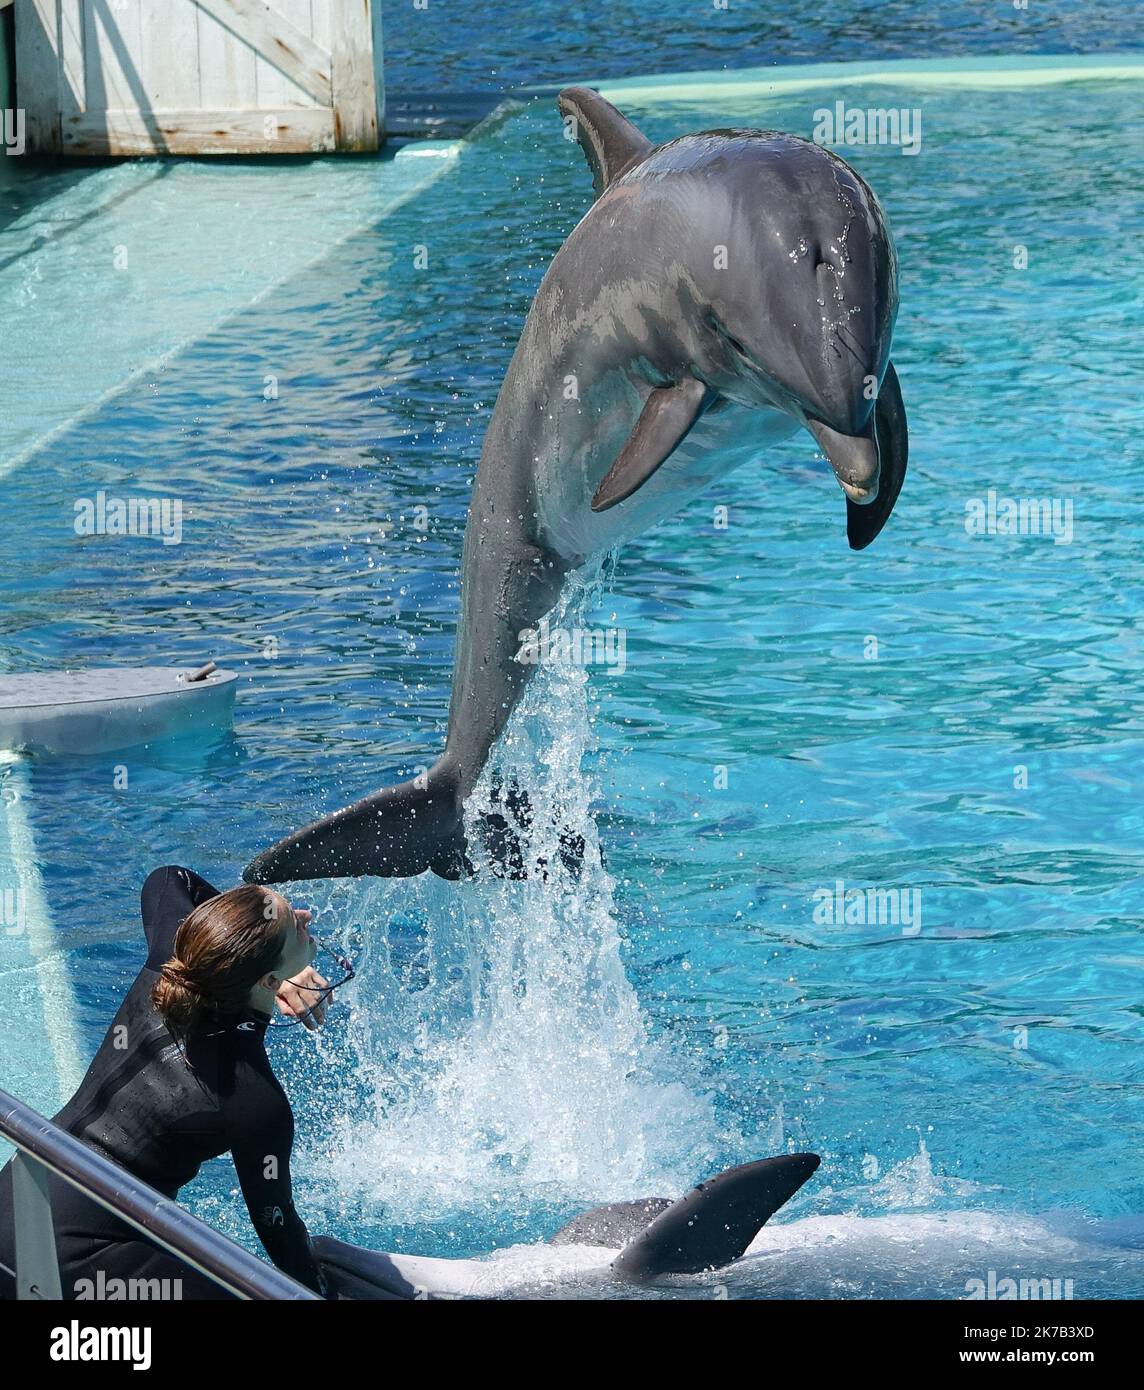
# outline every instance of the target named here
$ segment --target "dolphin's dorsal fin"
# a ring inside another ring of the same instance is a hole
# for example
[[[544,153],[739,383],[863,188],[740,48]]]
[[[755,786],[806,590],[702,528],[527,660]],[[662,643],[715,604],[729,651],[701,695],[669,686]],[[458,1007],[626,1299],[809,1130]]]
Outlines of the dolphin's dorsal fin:
[[[820,1165],[817,1155],[803,1153],[774,1157],[726,1170],[699,1186],[657,1216],[640,1235],[626,1245],[612,1265],[613,1272],[635,1282],[671,1273],[693,1273],[720,1268],[743,1256],[762,1226],[795,1194]]]
[[[573,122],[572,130],[585,155],[592,173],[596,197],[601,196],[608,186],[646,156],[653,148],[653,144],[610,103],[596,92],[584,87],[569,87],[559,93],[557,103],[562,117]]]

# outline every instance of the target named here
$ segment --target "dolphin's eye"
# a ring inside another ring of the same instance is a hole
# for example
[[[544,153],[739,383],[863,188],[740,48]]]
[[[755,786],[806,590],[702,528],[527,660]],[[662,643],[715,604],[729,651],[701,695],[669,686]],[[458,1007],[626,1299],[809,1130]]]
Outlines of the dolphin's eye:
[[[727,334],[727,341],[735,352],[744,356],[746,355],[746,350],[743,344],[736,338]]]

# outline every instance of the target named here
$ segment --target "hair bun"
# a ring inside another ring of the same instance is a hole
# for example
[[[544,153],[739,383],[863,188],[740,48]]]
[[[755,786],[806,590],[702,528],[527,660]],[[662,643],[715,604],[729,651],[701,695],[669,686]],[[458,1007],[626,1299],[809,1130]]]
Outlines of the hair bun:
[[[203,992],[194,972],[177,958],[172,958],[161,967],[160,973],[164,981],[169,985],[177,989],[201,996]]]
[[[177,958],[173,958],[160,966],[159,977],[152,991],[152,1004],[165,1019],[177,1039],[183,1037],[194,1022],[208,1006],[206,998],[196,974]]]
[[[162,965],[152,995],[154,1005],[178,1040],[188,1034],[203,1016],[242,1011],[249,1001],[252,989],[274,968],[282,957],[284,928],[276,913],[267,915],[268,890],[256,885],[244,885],[204,900],[183,919],[175,932],[172,957]]]

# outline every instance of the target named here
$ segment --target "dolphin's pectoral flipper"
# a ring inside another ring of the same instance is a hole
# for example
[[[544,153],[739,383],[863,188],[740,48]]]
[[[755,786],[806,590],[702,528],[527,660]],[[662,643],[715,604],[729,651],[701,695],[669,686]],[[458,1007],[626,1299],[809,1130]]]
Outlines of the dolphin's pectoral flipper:
[[[742,1256],[762,1226],[789,1200],[816,1170],[820,1161],[816,1155],[804,1153],[766,1159],[732,1168],[699,1185],[656,1217],[636,1238],[626,1245],[612,1265],[612,1271],[634,1281],[672,1273],[696,1273],[721,1267]]]
[[[637,423],[613,465],[598,487],[592,499],[591,510],[596,513],[604,511],[624,500],[638,490],[670,456],[694,426],[713,397],[708,387],[688,372],[672,386],[653,389],[646,400]]]
[[[560,92],[557,102],[562,117],[573,120],[575,137],[583,150],[592,173],[596,197],[600,196],[613,181],[645,158],[654,147],[614,106],[596,92],[584,87],[569,87]]]
[[[482,1275],[487,1272],[487,1266],[480,1261],[392,1254],[354,1246],[331,1237],[315,1236],[312,1241],[315,1256],[340,1296],[351,1300],[374,1301],[399,1301],[455,1299],[477,1292]]]
[[[891,362],[882,381],[875,409],[875,428],[879,465],[879,484],[876,500],[864,506],[847,499],[847,533],[850,547],[857,550],[865,548],[876,538],[891,514],[903,484],[908,460],[908,430],[905,410],[897,374]]]
[[[383,877],[415,875],[431,868],[442,877],[457,878],[465,872],[465,846],[456,769],[447,754],[428,773],[381,791],[297,831],[262,853],[247,866],[243,875],[246,882],[267,883],[316,878],[370,875]]]

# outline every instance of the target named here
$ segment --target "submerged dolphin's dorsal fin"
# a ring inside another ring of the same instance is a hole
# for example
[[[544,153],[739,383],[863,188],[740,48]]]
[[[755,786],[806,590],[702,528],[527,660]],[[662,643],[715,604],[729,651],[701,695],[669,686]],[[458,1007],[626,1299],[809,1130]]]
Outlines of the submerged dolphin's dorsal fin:
[[[608,186],[646,156],[653,148],[652,143],[609,102],[596,92],[584,87],[569,87],[560,92],[557,100],[558,108],[584,152],[592,173],[596,197],[601,196]]]

